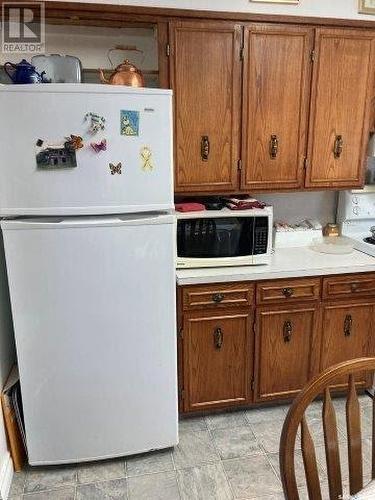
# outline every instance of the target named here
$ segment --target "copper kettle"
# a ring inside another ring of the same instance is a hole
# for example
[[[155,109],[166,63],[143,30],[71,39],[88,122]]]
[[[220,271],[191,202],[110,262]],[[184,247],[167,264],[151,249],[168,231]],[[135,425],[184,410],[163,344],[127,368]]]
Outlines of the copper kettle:
[[[106,78],[102,69],[99,69],[99,74],[101,82],[106,84],[119,85],[123,85],[135,87],[144,87],[145,85],[144,77],[141,71],[133,64],[126,58],[122,63],[118,65],[108,79]],[[109,50],[107,55],[110,62],[113,67],[113,65],[109,55],[111,51],[116,50],[124,50],[128,51],[131,50],[139,52],[144,52],[133,46],[117,46]]]

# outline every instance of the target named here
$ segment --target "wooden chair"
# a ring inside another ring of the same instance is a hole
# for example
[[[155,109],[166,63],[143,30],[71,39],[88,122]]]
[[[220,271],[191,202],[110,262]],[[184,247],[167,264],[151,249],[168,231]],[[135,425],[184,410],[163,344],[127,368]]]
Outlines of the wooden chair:
[[[280,471],[286,500],[299,500],[299,496],[295,474],[295,467],[294,463],[296,438],[299,427],[301,427],[301,446],[309,500],[325,500],[322,495],[313,440],[310,433],[305,415],[305,411],[313,400],[323,393],[323,406],[322,415],[329,490],[329,500],[337,500],[342,498],[343,492],[340,463],[339,448],[335,409],[332,402],[329,387],[337,377],[348,375],[348,388],[346,404],[346,413],[348,452],[350,494],[354,495],[363,489],[363,475],[360,407],[354,380],[354,374],[363,371],[375,372],[375,358],[360,358],[338,364],[327,369],[309,383],[300,393],[294,401],[289,410],[282,431],[280,445]],[[375,398],[373,404],[372,435],[372,479],[375,479]]]

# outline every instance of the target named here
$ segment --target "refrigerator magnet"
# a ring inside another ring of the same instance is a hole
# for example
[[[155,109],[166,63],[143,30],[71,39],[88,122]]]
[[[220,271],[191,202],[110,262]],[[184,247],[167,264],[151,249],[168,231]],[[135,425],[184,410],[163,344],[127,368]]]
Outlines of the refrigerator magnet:
[[[142,170],[145,171],[152,171],[154,167],[153,164],[152,153],[149,147],[145,146],[143,148],[142,146],[140,153],[142,166]]]
[[[139,112],[130,110],[120,110],[120,131],[121,135],[128,136],[139,136]]]
[[[109,163],[109,167],[111,175],[115,175],[116,173],[121,175],[122,173],[122,163],[120,162],[116,165],[112,164],[114,163]]]
[[[89,144],[95,153],[99,153],[103,151],[106,151],[107,147],[107,142],[105,138],[100,141],[101,142],[95,143],[93,142]]]
[[[58,143],[47,143],[45,140],[37,139],[35,147],[36,165],[37,169],[45,170],[73,168],[77,167],[76,151],[72,146],[70,141],[66,141]]]
[[[84,145],[82,137],[71,134],[70,137],[66,137],[66,143],[67,147],[70,147],[76,151],[84,147]]]
[[[89,121],[89,133],[93,135],[100,131],[105,129],[105,121],[106,121],[104,117],[96,113],[91,112],[87,112],[85,116],[85,121]]]

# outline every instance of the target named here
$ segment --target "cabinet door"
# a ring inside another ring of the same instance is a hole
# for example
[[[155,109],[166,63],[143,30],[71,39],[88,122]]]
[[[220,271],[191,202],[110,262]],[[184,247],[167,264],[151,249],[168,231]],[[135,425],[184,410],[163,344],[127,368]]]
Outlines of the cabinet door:
[[[318,334],[319,330],[317,326],[319,322],[318,308],[310,305],[298,305],[294,307],[269,309],[259,308],[256,321],[255,401],[261,401],[294,396],[306,384],[313,374],[313,367],[319,361]]]
[[[252,339],[250,335],[250,323],[251,315],[245,310],[234,312],[232,308],[219,313],[211,314],[192,313],[184,315],[183,336],[183,365],[184,369],[183,384],[184,396],[183,403],[184,411],[195,411],[210,408],[239,405],[250,401],[250,383],[252,376]]]
[[[306,150],[309,98],[310,90],[311,54],[313,43],[313,29],[304,27],[286,26],[254,25],[245,28],[244,94],[243,121],[244,125],[243,144],[242,189],[278,189],[299,187],[303,185],[304,165]]]
[[[364,164],[365,150],[367,146],[372,98],[374,94],[375,32],[347,29],[316,29],[316,51],[314,67],[309,139],[308,166],[306,180],[306,187],[335,187],[340,188],[361,186],[364,178]]]
[[[324,306],[323,313],[323,323],[321,361],[321,370],[341,362],[356,358],[371,356],[375,355],[374,343],[375,329],[374,315],[375,311],[375,303],[331,303]],[[362,372],[357,377],[357,381],[367,385],[369,381]],[[338,379],[336,385],[342,385],[347,383],[347,379]]]
[[[230,23],[171,22],[170,27],[171,53],[171,79],[174,92],[175,116],[175,188],[177,192],[210,192],[231,191],[238,188],[238,167],[240,135],[241,65],[240,57],[241,43],[241,26]]]

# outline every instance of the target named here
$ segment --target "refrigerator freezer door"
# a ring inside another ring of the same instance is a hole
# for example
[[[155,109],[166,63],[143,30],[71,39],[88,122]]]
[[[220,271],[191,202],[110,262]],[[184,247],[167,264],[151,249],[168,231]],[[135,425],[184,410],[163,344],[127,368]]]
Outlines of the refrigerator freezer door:
[[[49,464],[66,463],[126,455],[172,446],[177,443],[177,401],[174,250],[175,229],[172,216],[158,216],[144,217],[114,217],[23,221],[2,221],[21,384],[30,464]]]
[[[172,96],[170,90],[150,89],[138,89],[108,85],[82,84],[48,84],[42,85],[0,85],[0,107],[2,116],[7,118],[0,120],[1,161],[0,182],[0,215],[79,215],[160,211],[170,209],[173,205],[172,146]]]

